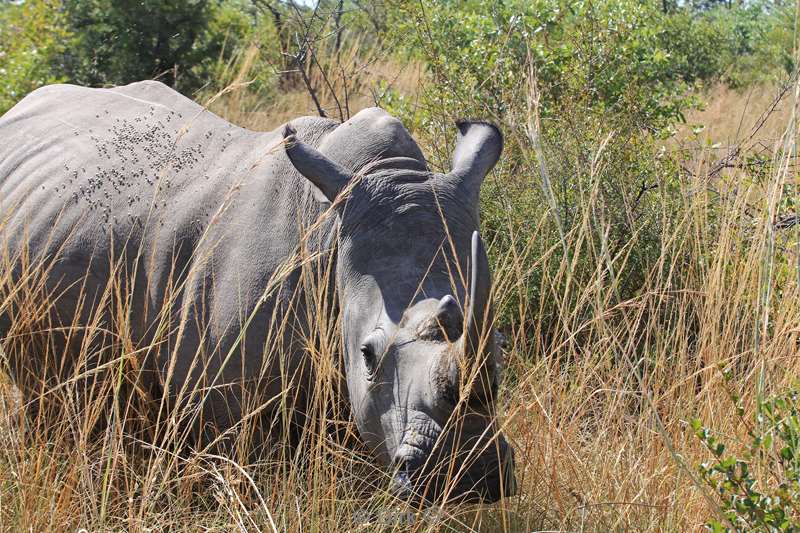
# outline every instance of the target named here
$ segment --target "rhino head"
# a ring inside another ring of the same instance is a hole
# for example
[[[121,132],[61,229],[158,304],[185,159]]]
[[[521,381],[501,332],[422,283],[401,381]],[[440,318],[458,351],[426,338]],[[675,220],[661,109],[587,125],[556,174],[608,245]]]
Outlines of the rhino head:
[[[339,129],[362,122],[375,135],[361,135],[361,142],[378,141],[387,128],[394,129],[392,150],[411,155],[373,158],[373,162],[354,175],[352,154],[323,143],[318,150],[293,138],[291,128],[286,129],[287,153],[296,169],[316,186],[317,191],[336,208],[339,224],[336,272],[336,284],[342,315],[344,362],[349,398],[360,435],[381,462],[393,470],[393,490],[406,499],[492,501],[514,493],[513,452],[497,426],[494,405],[499,378],[490,299],[491,280],[487,256],[478,232],[478,192],[485,175],[496,164],[502,149],[502,137],[497,127],[481,122],[460,122],[451,172],[444,174],[429,172],[419,149],[399,122],[382,111],[362,112]],[[345,150],[360,150],[359,141],[344,137],[337,142]]]

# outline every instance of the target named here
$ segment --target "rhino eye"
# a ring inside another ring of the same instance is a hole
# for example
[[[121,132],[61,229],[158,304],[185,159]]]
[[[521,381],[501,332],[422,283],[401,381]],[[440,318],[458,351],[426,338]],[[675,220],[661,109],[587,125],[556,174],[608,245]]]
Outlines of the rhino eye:
[[[361,347],[361,351],[367,371],[368,375],[368,379],[372,379],[374,377],[377,367],[377,359],[374,347],[369,344],[363,344]]]

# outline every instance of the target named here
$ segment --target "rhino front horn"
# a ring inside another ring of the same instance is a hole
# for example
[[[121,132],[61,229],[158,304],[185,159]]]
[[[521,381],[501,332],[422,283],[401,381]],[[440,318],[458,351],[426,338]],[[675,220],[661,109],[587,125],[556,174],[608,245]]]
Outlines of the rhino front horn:
[[[477,230],[472,233],[471,249],[469,299],[467,303],[467,326],[465,330],[465,350],[467,357],[477,356],[481,353],[490,354],[494,352],[494,336],[489,333],[493,320],[492,310],[490,302],[491,280],[487,256],[484,245]]]

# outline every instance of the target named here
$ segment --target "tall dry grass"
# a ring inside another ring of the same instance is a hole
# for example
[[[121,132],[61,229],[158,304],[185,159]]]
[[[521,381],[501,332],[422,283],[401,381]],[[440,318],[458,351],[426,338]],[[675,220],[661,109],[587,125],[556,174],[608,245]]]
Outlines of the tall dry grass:
[[[682,215],[663,237],[660,259],[635,298],[620,300],[616,287],[630,250],[640,244],[636,234],[615,257],[603,245],[604,226],[597,218],[597,189],[587,189],[581,199],[580,224],[544,254],[530,258],[535,234],[520,234],[510,225],[511,245],[493,266],[494,298],[499,308],[507,301],[518,302],[504,351],[505,377],[499,404],[500,424],[516,451],[518,494],[493,506],[458,506],[422,510],[394,501],[385,489],[389,479],[353,441],[353,429],[344,412],[330,412],[336,397],[336,318],[317,308],[323,338],[314,354],[316,409],[299,454],[286,447],[272,457],[253,464],[243,453],[220,454],[213,450],[185,449],[188,437],[166,418],[158,432],[135,433],[122,425],[120,413],[134,405],[137,367],[129,363],[149,347],[136,345],[127,326],[131,311],[116,279],[104,289],[104,303],[117,319],[104,323],[96,312],[89,324],[73,324],[71,329],[103,330],[116,340],[102,367],[95,371],[103,386],[88,400],[78,394],[87,367],[96,355],[88,342],[80,353],[86,364],[47,390],[68,406],[48,420],[48,432],[19,416],[23,402],[6,376],[0,391],[0,528],[7,530],[144,530],[429,531],[692,531],[717,512],[713,497],[696,481],[695,466],[709,457],[687,424],[698,416],[733,444],[747,432],[729,397],[732,390],[742,398],[745,418],[753,418],[757,399],[789,386],[800,369],[797,356],[800,313],[792,234],[779,233],[772,222],[784,186],[793,183],[787,157],[797,132],[785,122],[778,141],[771,144],[772,169],[766,182],[750,181],[743,168],[731,171],[741,184],[722,197],[708,191],[703,173],[681,184]],[[47,339],[55,327],[46,320],[47,294],[41,291],[42,264],[30,269],[25,286],[12,281],[8,260],[0,271],[0,309],[17,308],[16,335],[37,331]],[[559,310],[558,327],[544,344],[528,328],[540,312],[527,298],[532,279],[540,279],[539,293],[549,295]],[[248,101],[220,98],[215,111],[261,130],[273,126],[270,107],[244,116]],[[571,259],[599,244],[592,254],[598,258],[592,279],[575,281]],[[308,101],[296,94],[277,101],[274,108],[297,115],[308,111]],[[312,302],[324,303],[323,283],[309,288]],[[607,163],[599,145],[588,174]],[[110,417],[111,423],[98,430],[88,414]],[[763,482],[770,483],[770,472],[757,471]],[[331,431],[331,420],[342,424],[344,431]],[[536,224],[544,226],[549,215],[545,212]],[[722,379],[725,370],[732,370],[733,380]],[[555,253],[563,245],[571,255]]]
[[[702,143],[717,150],[723,150],[743,140],[764,111],[772,106],[778,87],[772,85],[760,84],[736,90],[723,85],[717,85],[699,95],[705,103],[701,108],[689,112],[686,117],[686,125],[682,127],[679,138],[688,136],[692,129],[699,130],[696,135]],[[776,105],[774,112],[770,114],[760,131],[758,139],[761,147],[771,149],[783,136],[790,117],[793,104],[791,98],[784,98]]]
[[[328,117],[338,120],[346,119],[363,109],[377,105],[385,96],[386,91],[391,90],[400,94],[414,96],[425,76],[424,65],[416,61],[402,62],[389,57],[377,47],[364,45],[359,39],[345,41],[339,53],[322,46],[314,51],[314,68],[307,68],[309,83],[321,107]],[[269,131],[299,116],[317,116],[318,111],[311,95],[298,78],[292,88],[281,88],[263,93],[240,90],[225,90],[232,87],[240,88],[254,81],[253,70],[260,54],[259,46],[252,45],[232,57],[230,61],[219,66],[220,76],[216,83],[225,94],[220,95],[213,86],[196,95],[198,100],[207,104],[208,109],[243,127],[261,131]],[[270,65],[277,75],[282,72],[278,66]]]

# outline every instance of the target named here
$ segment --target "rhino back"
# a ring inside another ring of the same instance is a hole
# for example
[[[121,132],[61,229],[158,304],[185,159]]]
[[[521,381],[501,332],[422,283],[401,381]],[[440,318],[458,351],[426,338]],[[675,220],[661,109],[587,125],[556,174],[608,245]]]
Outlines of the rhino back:
[[[24,250],[32,259],[59,259],[49,277],[62,288],[88,274],[88,290],[103,290],[110,275],[110,256],[124,261],[127,272],[136,272],[134,314],[142,318],[141,331],[162,305],[168,280],[183,273],[186,281],[178,305],[189,305],[201,301],[210,308],[209,321],[218,338],[208,340],[219,345],[259,298],[268,279],[297,247],[301,226],[319,215],[307,181],[296,173],[281,148],[281,135],[276,132],[260,133],[238,128],[158,82],[141,82],[114,89],[91,89],[66,85],[47,86],[32,93],[0,119],[0,211],[3,215],[2,242],[13,254]],[[335,125],[328,120],[297,120],[303,140],[315,143]],[[61,300],[60,310],[68,314],[75,304],[67,293]]]

